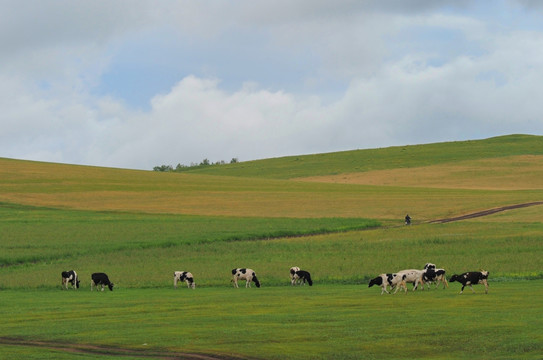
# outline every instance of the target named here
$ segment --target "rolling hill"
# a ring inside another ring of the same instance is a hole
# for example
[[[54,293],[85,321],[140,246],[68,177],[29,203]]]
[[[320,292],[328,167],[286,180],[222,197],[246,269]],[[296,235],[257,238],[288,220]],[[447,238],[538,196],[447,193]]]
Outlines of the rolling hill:
[[[543,220],[543,136],[513,135],[482,140],[408,146],[289,157],[196,168],[168,173],[48,163],[0,158],[0,312],[5,320],[0,328],[0,353],[8,358],[57,359],[127,356],[140,358],[175,357],[302,359],[327,358],[540,358],[543,286]],[[384,296],[367,282],[379,274],[423,266],[428,261],[446,269],[449,275],[481,269],[490,270],[490,292],[458,295],[459,285],[453,282],[447,290],[410,291],[408,295]],[[258,289],[233,289],[230,280],[232,267],[253,267],[263,286]],[[115,284],[114,292],[90,293],[90,273],[106,272]],[[291,287],[287,270],[294,265],[310,271],[315,286]],[[76,269],[81,279],[81,290],[60,291],[60,271]],[[192,271],[197,289],[172,289],[172,273],[177,270]],[[406,212],[413,218],[413,226],[402,225]],[[251,337],[238,337],[241,329]]]

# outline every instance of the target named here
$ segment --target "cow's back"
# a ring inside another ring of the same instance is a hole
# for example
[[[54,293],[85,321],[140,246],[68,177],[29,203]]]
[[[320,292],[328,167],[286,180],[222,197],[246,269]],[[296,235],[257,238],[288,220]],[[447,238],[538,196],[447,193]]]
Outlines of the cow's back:
[[[94,273],[91,275],[92,281],[96,284],[102,284],[106,285],[110,283],[108,276],[104,273]]]

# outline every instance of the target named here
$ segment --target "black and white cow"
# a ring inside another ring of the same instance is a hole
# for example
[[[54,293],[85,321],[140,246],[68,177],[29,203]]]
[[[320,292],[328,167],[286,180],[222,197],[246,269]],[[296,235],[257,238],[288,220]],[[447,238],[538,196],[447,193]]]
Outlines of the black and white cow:
[[[231,271],[232,275],[232,279],[231,282],[233,282],[235,288],[239,288],[238,284],[238,280],[246,280],[246,288],[251,286],[250,284],[252,280],[259,289],[261,285],[259,281],[256,276],[255,272],[251,269],[245,268],[236,268]]]
[[[298,272],[300,269],[299,267],[295,267],[295,266],[290,268],[290,273],[291,285],[296,285],[296,284],[299,279],[297,278],[295,278],[295,274],[297,270]]]
[[[298,270],[294,272],[293,279],[295,284],[298,280],[302,282],[302,285],[305,285],[306,281],[310,285],[308,286],[312,286],[313,282],[311,278],[311,276],[309,272],[304,270]]]
[[[437,269],[435,264],[428,263],[424,265],[423,276],[423,280],[424,284],[422,285],[423,289],[425,284],[427,283],[429,289],[431,283],[435,283],[437,288],[440,283],[443,283],[443,290],[445,287],[449,287],[446,277],[446,271],[443,269]]]
[[[370,280],[368,287],[375,285],[382,286],[381,296],[385,291],[387,294],[391,294],[386,290],[389,285],[391,289],[396,287],[395,293],[402,287],[407,295],[407,287],[405,281],[406,275],[399,275],[396,273],[389,273],[387,274],[382,274],[375,278]]]
[[[104,286],[108,286],[109,290],[113,291],[114,284],[110,282],[109,278],[108,277],[105,273],[93,273],[91,276],[91,291],[93,291],[93,286],[97,286],[96,287],[98,291],[98,285],[101,285],[101,290],[104,291]]]
[[[456,281],[461,282],[462,286],[460,294],[462,294],[465,286],[469,286],[474,294],[475,292],[472,286],[476,284],[481,284],[485,285],[485,293],[488,294],[488,284],[487,280],[489,275],[489,271],[483,271],[479,272],[467,272],[460,275],[454,275],[450,278],[450,282],[454,282]]]
[[[75,289],[79,288],[80,284],[77,273],[73,270],[69,270],[71,271],[64,271],[61,273],[62,279],[62,284],[63,288],[68,289],[68,282],[72,285],[73,289]]]
[[[188,287],[193,289],[195,288],[195,284],[194,279],[192,273],[184,271],[175,271],[174,274],[174,288],[178,289],[177,288],[177,285],[178,281],[185,281]]]

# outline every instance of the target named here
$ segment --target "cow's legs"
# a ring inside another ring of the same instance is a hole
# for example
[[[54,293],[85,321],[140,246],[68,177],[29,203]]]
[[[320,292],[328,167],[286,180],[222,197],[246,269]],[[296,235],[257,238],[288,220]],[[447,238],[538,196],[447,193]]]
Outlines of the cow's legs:
[[[400,282],[402,283],[397,284],[394,286],[395,290],[393,294],[396,294],[398,290],[404,289],[406,294],[408,290],[406,285],[405,282]]]
[[[484,283],[485,289],[485,294],[488,294],[488,283],[486,279],[485,279],[483,280],[482,281],[483,285]]]

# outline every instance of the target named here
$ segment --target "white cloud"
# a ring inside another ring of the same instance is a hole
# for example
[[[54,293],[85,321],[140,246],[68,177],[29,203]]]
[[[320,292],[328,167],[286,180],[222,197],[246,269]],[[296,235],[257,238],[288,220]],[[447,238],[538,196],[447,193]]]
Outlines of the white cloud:
[[[314,128],[321,128],[322,117],[319,113],[320,106],[315,98],[297,100],[292,94],[257,89],[251,86],[229,93],[220,89],[218,79],[202,79],[191,76],[179,82],[168,94],[156,96],[152,101],[152,108],[150,112],[125,119],[118,124],[121,128],[111,134],[123,133],[122,141],[123,147],[106,155],[109,163],[126,162],[137,168],[143,159],[147,159],[146,169],[162,163],[176,164],[180,162],[186,165],[207,158],[212,161],[229,160],[235,157],[245,160],[269,156],[288,155],[293,147],[301,149],[310,144],[304,143],[303,139],[314,133]]]

